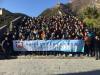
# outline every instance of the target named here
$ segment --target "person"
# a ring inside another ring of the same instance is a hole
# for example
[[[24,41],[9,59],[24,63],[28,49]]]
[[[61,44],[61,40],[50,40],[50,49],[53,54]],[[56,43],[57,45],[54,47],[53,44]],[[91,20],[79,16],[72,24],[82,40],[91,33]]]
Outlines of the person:
[[[0,42],[0,53],[5,52],[2,50],[2,46]]]
[[[96,55],[95,53],[96,57],[96,60],[99,60],[100,58],[100,37],[97,35],[96,34],[95,41],[95,49],[96,53],[95,51]]]
[[[85,35],[84,39],[85,43],[85,55],[89,56],[90,54],[90,48],[91,50],[90,46],[91,42],[89,41],[91,41],[90,37],[87,36],[89,35]]]
[[[90,45],[90,53],[91,57],[95,56],[94,45],[94,41],[95,35],[93,31],[91,30],[87,32],[89,33],[87,34],[90,38],[91,39],[90,42],[91,42]]]
[[[4,52],[6,57],[10,56],[9,55],[9,51],[10,45],[8,38],[9,37],[5,37],[5,40],[2,41],[2,48]]]

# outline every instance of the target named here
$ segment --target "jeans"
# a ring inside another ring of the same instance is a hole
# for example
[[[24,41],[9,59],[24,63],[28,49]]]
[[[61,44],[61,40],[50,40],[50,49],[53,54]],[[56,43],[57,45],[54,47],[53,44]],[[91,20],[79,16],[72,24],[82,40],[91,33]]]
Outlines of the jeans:
[[[95,51],[96,59],[100,59],[100,48],[95,48],[96,53]]]

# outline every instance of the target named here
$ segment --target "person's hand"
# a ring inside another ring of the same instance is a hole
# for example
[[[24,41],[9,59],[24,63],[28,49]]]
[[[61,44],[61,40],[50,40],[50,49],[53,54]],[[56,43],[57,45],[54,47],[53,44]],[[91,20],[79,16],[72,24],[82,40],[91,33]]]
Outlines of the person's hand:
[[[8,47],[10,44],[11,43],[7,43]]]

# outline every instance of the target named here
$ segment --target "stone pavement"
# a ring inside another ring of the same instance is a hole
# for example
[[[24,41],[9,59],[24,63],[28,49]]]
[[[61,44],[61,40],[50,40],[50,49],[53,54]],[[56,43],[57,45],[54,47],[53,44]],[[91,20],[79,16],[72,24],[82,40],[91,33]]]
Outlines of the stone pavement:
[[[74,58],[70,59],[18,59],[4,60],[0,60],[0,75],[100,75],[100,60],[97,61],[93,58],[76,59],[75,59]]]

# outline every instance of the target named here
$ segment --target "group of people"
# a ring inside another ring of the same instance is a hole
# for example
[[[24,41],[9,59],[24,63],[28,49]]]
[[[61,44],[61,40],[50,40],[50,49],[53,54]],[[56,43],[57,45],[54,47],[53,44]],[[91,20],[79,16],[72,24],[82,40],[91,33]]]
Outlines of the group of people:
[[[85,50],[84,55],[88,55],[95,56],[95,52],[96,54],[97,59],[100,59],[100,49],[99,42],[100,44],[100,39],[99,35],[95,35],[97,34],[88,28],[87,27],[83,22],[76,17],[71,15],[64,15],[62,16],[55,16],[45,17],[41,16],[36,18],[22,17],[22,19],[18,22],[14,24],[11,32],[9,31],[5,32],[3,37],[2,40],[2,45],[5,50],[10,49],[8,50],[12,50],[7,52],[12,52],[13,46],[12,48],[13,44],[12,41],[15,40],[63,40],[61,39],[69,40],[67,39],[74,40],[76,39],[83,40],[85,41]],[[96,51],[95,49],[96,47]]]
[[[21,21],[15,25],[14,24],[13,30],[14,34],[13,38],[16,40],[38,40],[36,39],[45,40],[50,40],[65,39],[83,39],[85,28],[84,30],[84,25],[82,21],[78,20],[75,16],[64,15],[66,16],[57,16],[47,17],[49,18],[45,17],[31,18],[27,18],[25,17],[21,20],[23,21]]]

